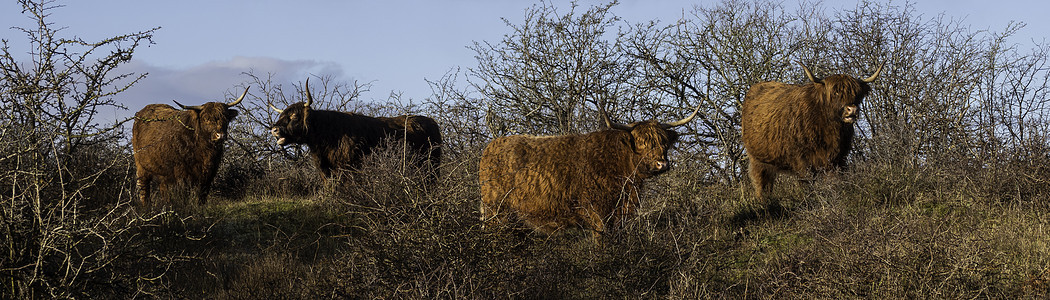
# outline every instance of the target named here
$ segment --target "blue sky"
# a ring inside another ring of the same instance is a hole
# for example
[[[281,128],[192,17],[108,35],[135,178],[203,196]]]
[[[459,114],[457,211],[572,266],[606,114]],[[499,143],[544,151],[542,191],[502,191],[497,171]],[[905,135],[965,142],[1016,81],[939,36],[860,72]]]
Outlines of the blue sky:
[[[66,28],[62,36],[75,35],[91,41],[160,26],[154,37],[155,44],[137,49],[134,61],[125,69],[150,74],[145,80],[117,98],[129,108],[128,116],[148,103],[169,103],[173,98],[185,103],[198,103],[218,99],[235,85],[248,79],[240,73],[252,70],[257,74],[275,73],[277,82],[285,84],[305,79],[307,74],[332,75],[343,81],[373,82],[373,86],[366,99],[385,100],[391,92],[401,92],[404,99],[421,100],[431,94],[425,79],[437,80],[452,68],[474,66],[474,52],[466,47],[477,41],[498,42],[508,30],[501,17],[519,25],[525,10],[539,2],[506,0],[388,1],[359,1],[311,0],[307,1],[239,0],[214,1],[189,0],[183,1],[93,0],[89,1],[58,1],[66,7],[51,11],[50,21]],[[1043,40],[1050,31],[1050,21],[1044,14],[1050,6],[1043,1],[1004,1],[931,0],[914,2],[920,13],[931,16],[943,13],[949,17],[960,18],[977,29],[1000,31],[1011,21],[1020,21],[1028,24],[1019,34],[1019,42],[1030,44],[1027,39]],[[691,10],[694,4],[712,5],[721,1],[623,0],[612,12],[631,23],[657,19],[670,23]],[[0,37],[12,41],[12,50],[25,52],[19,45],[27,38],[11,26],[32,27],[16,0],[0,0]],[[852,8],[858,1],[828,1],[823,5],[829,9]],[[605,2],[587,0],[578,2],[584,7]],[[902,6],[905,1],[892,1]]]

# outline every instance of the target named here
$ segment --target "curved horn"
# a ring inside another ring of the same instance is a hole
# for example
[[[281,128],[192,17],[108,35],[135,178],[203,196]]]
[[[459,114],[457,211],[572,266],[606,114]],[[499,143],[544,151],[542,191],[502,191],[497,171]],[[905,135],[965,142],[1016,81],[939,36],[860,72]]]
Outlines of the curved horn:
[[[625,124],[618,123],[612,122],[607,113],[601,105],[598,105],[599,112],[601,115],[606,126],[613,129],[617,129],[622,130],[629,131],[633,129],[633,127]]]
[[[687,117],[677,121],[669,123],[662,123],[662,124],[665,128],[669,128],[683,125],[693,120],[697,115],[702,105],[698,105],[692,114]]]
[[[305,106],[308,107],[312,104],[313,101],[311,93],[309,89],[309,77],[308,77],[304,86],[305,91],[307,100],[306,98]]]
[[[811,72],[806,66],[805,64],[804,64],[800,61],[798,61],[798,62],[804,71],[807,77],[811,82],[816,83],[821,83],[821,81],[816,79],[815,79]]]
[[[250,88],[248,85],[240,97],[234,101],[225,105],[228,107],[231,107],[236,105],[240,103],[243,100],[247,93]]]
[[[872,82],[878,77],[886,63],[884,61],[884,63],[880,65],[878,69],[876,70],[874,74],[867,78],[862,80],[862,81],[866,83],[870,83]]]
[[[175,100],[172,101],[174,102],[182,108],[184,109],[191,110],[202,110],[203,108],[204,107],[199,105],[195,106],[187,106],[180,103]]]
[[[268,103],[269,107],[275,111],[279,113],[283,113],[283,110],[279,109],[270,103]]]

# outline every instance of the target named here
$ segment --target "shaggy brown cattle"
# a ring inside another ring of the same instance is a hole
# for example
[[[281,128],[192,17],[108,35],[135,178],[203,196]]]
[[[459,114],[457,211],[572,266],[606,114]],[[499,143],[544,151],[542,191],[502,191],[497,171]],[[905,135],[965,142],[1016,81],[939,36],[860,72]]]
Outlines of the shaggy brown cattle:
[[[436,166],[440,163],[442,138],[438,124],[432,119],[424,116],[404,115],[396,117],[372,117],[349,112],[342,112],[326,110],[315,110],[310,107],[313,102],[307,79],[305,87],[306,101],[293,104],[283,110],[269,106],[280,114],[278,121],[270,128],[279,145],[296,144],[304,144],[308,146],[312,157],[325,178],[330,178],[338,169],[355,169],[360,166],[363,156],[373,151],[385,140],[393,138],[399,141],[405,140],[412,151],[425,159],[419,160],[417,165],[427,171],[430,182],[436,178]]]
[[[859,115],[858,106],[871,89],[869,85],[881,73],[882,65],[868,78],[858,79],[845,75],[833,75],[817,81],[806,67],[801,65],[811,83],[800,86],[776,82],[764,82],[752,86],[745,96],[742,108],[742,140],[750,158],[750,176],[757,198],[765,200],[779,172],[787,172],[799,175],[809,175],[845,166],[847,154],[851,151],[855,123]]]
[[[623,220],[634,215],[639,202],[638,193],[643,180],[667,171],[671,167],[666,153],[676,141],[679,134],[669,128],[685,124],[695,118],[699,108],[691,116],[672,123],[661,123],[654,121],[637,122],[629,125],[613,124],[603,113],[604,121],[611,128],[591,133],[559,136],[534,136],[518,135],[498,138],[489,143],[483,152],[479,170],[482,199],[480,206],[481,219],[488,227],[501,225],[513,220],[520,220],[535,230],[548,234],[564,228],[576,227],[590,229],[597,238],[609,228],[614,228]]]
[[[248,92],[246,88],[243,94],[236,100],[230,103],[211,102],[197,106],[186,106],[175,102],[185,110],[178,110],[166,104],[150,104],[135,114],[132,142],[137,173],[137,186],[139,190],[139,205],[150,205],[149,200],[151,184],[154,179],[159,180],[159,189],[165,197],[171,185],[177,182],[185,184],[196,190],[199,204],[205,204],[207,193],[219,166],[223,152],[229,122],[237,115],[239,111],[229,108],[240,103]]]

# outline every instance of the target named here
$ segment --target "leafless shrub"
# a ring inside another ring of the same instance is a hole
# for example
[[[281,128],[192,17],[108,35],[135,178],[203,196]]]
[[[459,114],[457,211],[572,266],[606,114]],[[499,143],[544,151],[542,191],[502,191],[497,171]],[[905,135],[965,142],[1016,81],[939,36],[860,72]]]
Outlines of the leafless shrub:
[[[457,86],[459,79],[462,74],[459,68],[446,73],[438,80],[428,81],[432,91],[432,95],[424,100],[421,106],[422,113],[436,120],[442,128],[443,144],[443,155],[448,158],[453,159],[473,154],[483,148],[494,136],[487,125],[486,116],[487,99],[478,96],[469,92],[467,88]]]
[[[636,73],[627,56],[619,51],[620,39],[607,39],[619,19],[608,11],[616,2],[590,8],[582,13],[576,13],[577,3],[571,4],[568,12],[559,12],[553,4],[545,2],[526,11],[524,23],[519,25],[506,22],[512,33],[505,35],[500,43],[476,42],[472,47],[478,58],[478,66],[469,69],[467,82],[484,97],[487,130],[495,136],[514,134],[562,134],[587,132],[601,125],[594,105],[606,105],[608,111],[619,118],[636,119],[632,111],[640,107],[641,100],[629,85]]]
[[[6,39],[0,53],[0,164],[0,186],[4,192],[0,214],[0,248],[3,253],[0,275],[5,297],[74,297],[90,295],[90,291],[122,278],[114,270],[115,264],[134,243],[131,239],[137,226],[137,216],[127,209],[130,198],[129,181],[132,175],[128,149],[120,140],[122,121],[107,125],[98,116],[100,112],[125,108],[111,98],[143,78],[146,74],[120,73],[114,72],[117,67],[129,61],[137,47],[151,42],[154,29],[92,41],[75,38],[63,38],[48,17],[54,9],[61,7],[53,1],[27,1],[20,1],[23,12],[35,27],[14,27],[28,38],[30,48],[23,52],[11,49]]]
[[[400,145],[390,142],[344,178],[323,182],[302,147],[277,147],[268,131],[276,116],[267,106],[281,107],[302,100],[301,86],[272,82],[273,76],[247,74],[252,90],[231,130],[233,137],[215,186],[221,202],[205,207],[178,207],[145,215],[129,210],[131,168],[128,146],[118,143],[120,128],[94,124],[91,105],[110,105],[86,76],[71,82],[29,75],[4,47],[0,90],[0,187],[6,192],[0,216],[0,271],[1,297],[203,297],[256,298],[263,296],[318,298],[916,298],[1037,298],[1047,296],[1050,279],[1049,196],[1046,96],[1048,46],[1038,43],[1029,48],[1009,42],[1024,24],[1008,24],[1003,32],[976,31],[946,16],[920,16],[913,6],[862,2],[853,8],[829,12],[820,3],[803,3],[796,8],[762,1],[729,0],[696,7],[677,22],[627,23],[612,14],[615,2],[584,9],[574,4],[566,9],[544,2],[527,10],[523,24],[508,24],[509,33],[500,41],[474,43],[479,65],[452,70],[430,83],[433,95],[417,102],[393,93],[384,101],[362,101],[369,84],[341,83],[322,75],[319,104],[331,109],[379,115],[425,114],[442,124],[446,154],[438,180],[429,184]],[[673,119],[694,105],[702,105],[702,118],[684,130],[672,170],[646,184],[638,215],[599,245],[572,231],[547,236],[512,230],[482,229],[478,221],[478,157],[489,139],[509,134],[564,134],[601,129],[595,108],[605,106],[617,120]],[[777,192],[791,195],[780,208],[755,208],[746,197],[746,155],[739,143],[739,103],[748,87],[762,81],[805,82],[794,61],[802,60],[817,73],[870,74],[882,61],[888,64],[865,103],[852,167],[827,178],[787,184]],[[46,41],[47,26],[27,32],[34,41]],[[53,2],[28,2],[37,17]],[[152,30],[117,40],[146,42]],[[61,114],[74,106],[86,114]],[[120,64],[124,55],[103,62]]]

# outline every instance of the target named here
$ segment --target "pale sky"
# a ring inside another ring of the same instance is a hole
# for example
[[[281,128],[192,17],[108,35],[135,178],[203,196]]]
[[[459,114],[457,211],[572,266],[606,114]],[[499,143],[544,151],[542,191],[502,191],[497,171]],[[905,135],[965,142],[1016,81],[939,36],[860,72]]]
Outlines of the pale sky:
[[[60,36],[75,35],[90,41],[160,27],[154,37],[154,45],[139,48],[127,69],[151,74],[117,99],[129,108],[128,116],[148,103],[170,103],[173,98],[185,104],[197,104],[220,99],[237,84],[249,79],[240,73],[252,70],[257,74],[276,73],[278,83],[287,84],[305,79],[309,74],[334,76],[341,81],[373,82],[372,90],[364,95],[365,99],[384,101],[391,92],[401,92],[404,99],[421,100],[431,95],[425,79],[436,80],[454,67],[468,68],[475,65],[474,52],[467,48],[475,41],[497,42],[510,30],[500,18],[519,24],[527,8],[539,1],[486,0],[408,1],[351,1],[195,0],[173,1],[111,0],[70,1],[55,2],[66,7],[53,10],[49,21],[66,28]],[[1050,6],[1044,1],[1013,1],[922,0],[913,1],[921,14],[932,16],[943,13],[977,29],[1000,31],[1012,20],[1028,24],[1018,35],[1023,46],[1031,46],[1030,39],[1043,40],[1050,31],[1050,21],[1044,14]],[[668,24],[691,12],[694,4],[712,6],[722,1],[624,0],[611,11],[629,23],[636,23],[656,19]],[[13,52],[28,51],[21,45],[27,38],[11,26],[33,27],[16,0],[0,0],[0,38],[11,41]],[[824,2],[828,11],[856,7],[857,0]],[[580,11],[605,1],[580,0]],[[568,10],[568,4],[560,4],[563,12]],[[893,5],[903,5],[905,1],[892,1]]]

